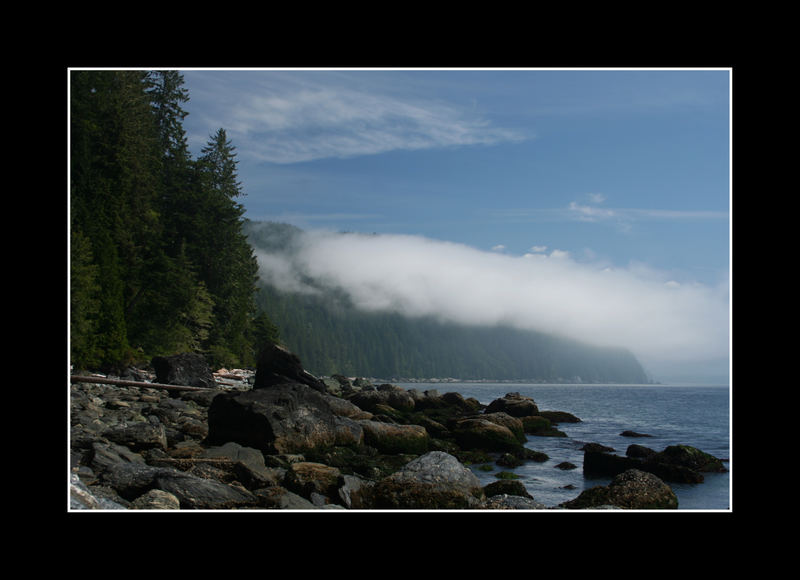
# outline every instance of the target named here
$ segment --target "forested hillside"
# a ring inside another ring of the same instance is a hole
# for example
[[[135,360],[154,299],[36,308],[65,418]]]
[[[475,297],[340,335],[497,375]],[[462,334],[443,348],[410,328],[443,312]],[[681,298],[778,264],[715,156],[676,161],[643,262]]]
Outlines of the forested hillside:
[[[206,353],[210,362],[222,365],[252,364],[258,345],[274,336],[274,328],[264,315],[257,317],[255,295],[258,265],[242,228],[244,209],[236,200],[243,193],[237,179],[235,151],[223,128],[214,128],[198,159],[191,158],[182,125],[189,96],[178,71],[89,71],[70,72],[70,334],[71,364],[76,368],[118,368],[159,355],[190,351]]]
[[[393,313],[368,313],[355,309],[344,294],[307,279],[304,283],[321,291],[313,294],[280,292],[266,279],[262,279],[262,289],[258,296],[259,305],[280,329],[281,342],[298,355],[309,370],[318,375],[340,374],[384,378],[440,378],[512,380],[647,383],[647,378],[640,364],[630,352],[622,349],[602,348],[559,337],[507,327],[470,327],[442,323],[429,318],[409,318]],[[255,248],[274,254],[289,251],[300,230],[285,224],[248,223],[245,228]]]

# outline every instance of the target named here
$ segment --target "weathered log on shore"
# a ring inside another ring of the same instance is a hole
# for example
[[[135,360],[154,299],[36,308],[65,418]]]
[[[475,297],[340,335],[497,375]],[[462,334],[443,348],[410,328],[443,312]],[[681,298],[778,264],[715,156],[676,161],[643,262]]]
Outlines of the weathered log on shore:
[[[184,385],[179,385],[118,379],[89,375],[71,375],[69,380],[73,383],[86,383],[111,385],[127,387],[146,388],[179,391],[204,391],[213,390],[215,387],[199,387]]]

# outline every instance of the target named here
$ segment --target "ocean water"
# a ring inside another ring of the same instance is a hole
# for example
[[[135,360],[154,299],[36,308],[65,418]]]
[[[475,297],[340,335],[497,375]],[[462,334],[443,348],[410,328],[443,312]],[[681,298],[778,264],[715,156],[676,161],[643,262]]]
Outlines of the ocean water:
[[[577,497],[584,489],[609,483],[611,478],[587,478],[582,473],[583,453],[580,448],[586,443],[595,442],[614,448],[616,454],[624,456],[628,445],[635,443],[660,451],[669,445],[684,444],[692,446],[726,461],[729,473],[704,473],[704,482],[697,484],[668,483],[678,497],[678,510],[725,511],[732,509],[731,498],[732,465],[730,461],[730,392],[728,386],[646,385],[547,385],[496,383],[400,383],[404,388],[421,390],[436,389],[439,393],[457,392],[486,404],[512,391],[533,398],[540,410],[557,410],[572,413],[581,419],[581,423],[562,423],[557,426],[568,437],[544,437],[527,435],[526,447],[546,453],[550,459],[542,463],[526,461],[521,467],[510,469],[491,463],[492,471],[483,471],[473,464],[472,469],[484,485],[497,480],[496,475],[499,471],[513,471],[536,501],[552,507]],[[652,435],[646,438],[633,438],[620,436],[625,429]],[[573,463],[578,468],[565,471],[554,466],[565,461]]]

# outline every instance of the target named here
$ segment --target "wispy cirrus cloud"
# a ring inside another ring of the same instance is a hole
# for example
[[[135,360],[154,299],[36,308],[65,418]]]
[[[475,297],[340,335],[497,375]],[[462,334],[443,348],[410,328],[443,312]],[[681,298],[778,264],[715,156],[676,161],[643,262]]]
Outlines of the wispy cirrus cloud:
[[[594,203],[586,202],[571,201],[567,206],[558,208],[527,208],[505,209],[491,211],[487,214],[493,218],[499,220],[519,222],[536,222],[577,221],[609,224],[623,230],[628,229],[634,222],[649,221],[708,220],[725,220],[729,218],[729,212],[712,210],[684,210],[641,208],[609,208],[598,205],[605,197],[594,197],[600,194],[591,194],[591,199],[598,200]]]
[[[363,76],[351,77],[341,74],[293,74],[289,72],[240,71],[210,78],[197,74],[192,78],[199,86],[193,89],[194,100],[203,99],[204,125],[225,127],[241,153],[259,161],[286,164],[329,158],[344,158],[383,153],[396,150],[411,150],[470,145],[488,145],[525,139],[518,130],[497,126],[473,108],[442,100],[406,94],[395,85],[367,84]],[[223,90],[218,84],[221,78],[227,79],[229,90]]]

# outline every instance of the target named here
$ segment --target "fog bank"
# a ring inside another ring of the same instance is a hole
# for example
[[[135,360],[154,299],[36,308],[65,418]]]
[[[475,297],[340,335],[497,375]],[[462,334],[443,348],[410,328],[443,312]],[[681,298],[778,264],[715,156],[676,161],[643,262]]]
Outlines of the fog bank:
[[[343,234],[316,231],[299,233],[290,252],[272,253],[256,249],[263,279],[282,290],[293,292],[314,292],[319,290],[307,283],[308,277],[324,286],[344,291],[358,308],[374,311],[392,311],[412,316],[433,316],[448,322],[481,325],[505,325],[559,334],[594,344],[628,348],[655,378],[669,369],[696,368],[710,361],[727,368],[729,337],[729,289],[677,284],[658,272],[638,267],[622,269],[575,261],[564,252],[538,253],[516,256],[483,251],[467,246],[414,236]]]

